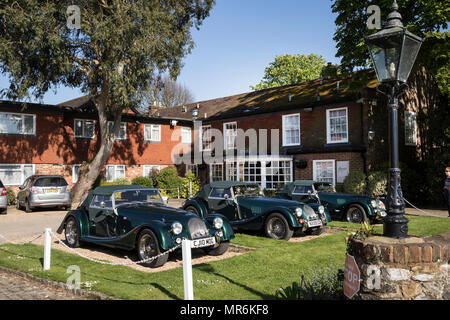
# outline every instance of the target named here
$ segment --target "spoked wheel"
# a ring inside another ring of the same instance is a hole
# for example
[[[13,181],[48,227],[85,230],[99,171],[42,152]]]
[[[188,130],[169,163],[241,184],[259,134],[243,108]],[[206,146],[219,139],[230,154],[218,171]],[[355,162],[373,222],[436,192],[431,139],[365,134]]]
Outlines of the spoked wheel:
[[[156,256],[160,254],[161,252],[159,248],[159,242],[155,234],[149,229],[146,229],[141,232],[137,244],[137,251],[139,259],[140,260],[148,259]],[[155,259],[142,263],[143,266],[154,268],[159,267],[163,265],[167,262],[168,258],[168,253]]]
[[[293,236],[294,230],[290,226],[286,219],[282,214],[278,213],[272,213],[268,218],[265,225],[265,232],[268,237],[279,240],[288,240]]]
[[[65,228],[65,235],[66,241],[69,247],[75,248],[80,246],[80,231],[77,221],[72,217],[71,217],[67,220]]]
[[[357,204],[352,204],[347,210],[345,216],[346,220],[351,223],[361,223],[365,221],[367,221],[367,217],[365,211],[363,207]]]

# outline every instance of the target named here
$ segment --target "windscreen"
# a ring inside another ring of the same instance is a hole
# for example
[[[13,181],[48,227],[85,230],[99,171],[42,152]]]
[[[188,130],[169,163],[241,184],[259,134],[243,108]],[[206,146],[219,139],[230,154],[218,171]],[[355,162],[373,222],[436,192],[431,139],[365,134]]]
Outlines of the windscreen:
[[[63,178],[57,177],[44,177],[38,179],[34,182],[33,186],[40,187],[58,187],[67,186],[68,184]]]
[[[114,201],[116,206],[128,203],[150,203],[159,202],[164,203],[158,190],[146,189],[140,189],[138,190],[128,190],[116,192],[114,194]]]

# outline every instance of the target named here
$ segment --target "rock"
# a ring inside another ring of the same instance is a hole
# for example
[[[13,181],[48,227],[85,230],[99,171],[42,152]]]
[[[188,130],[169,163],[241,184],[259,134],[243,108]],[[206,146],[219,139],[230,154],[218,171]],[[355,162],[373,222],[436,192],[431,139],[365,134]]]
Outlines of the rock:
[[[410,271],[405,269],[391,268],[390,268],[385,269],[385,270],[387,274],[387,277],[389,281],[400,281],[409,280],[410,278]]]
[[[434,275],[430,274],[420,274],[412,276],[412,279],[417,281],[424,282],[432,281],[435,277]]]

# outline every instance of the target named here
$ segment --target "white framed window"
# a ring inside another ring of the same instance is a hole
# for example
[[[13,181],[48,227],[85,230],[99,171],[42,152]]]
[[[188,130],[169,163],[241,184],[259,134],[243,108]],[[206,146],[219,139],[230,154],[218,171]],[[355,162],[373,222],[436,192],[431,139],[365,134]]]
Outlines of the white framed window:
[[[35,164],[0,164],[0,179],[4,185],[9,186],[22,185],[26,178],[27,178],[35,173]]]
[[[125,178],[126,176],[125,170],[126,166],[124,165],[107,165],[106,168],[106,180],[109,182],[111,182],[119,178]]]
[[[236,145],[237,127],[237,123],[235,122],[231,122],[227,123],[223,123],[224,140],[224,144],[225,150],[230,149],[236,149]]]
[[[282,115],[282,130],[283,142],[283,146],[287,146],[300,145],[300,114],[293,114],[289,115]]]
[[[189,127],[182,127],[181,130],[181,143],[190,144],[192,143],[192,135],[191,128]]]
[[[335,176],[335,160],[313,160],[313,180],[320,182],[325,182],[332,183],[334,187],[336,183]]]
[[[411,111],[406,111],[404,112],[405,120],[405,145],[412,146],[417,146],[417,124],[416,113]]]
[[[72,165],[72,183],[76,183],[78,181],[80,173],[80,169],[81,165],[79,164],[74,164],[76,165]]]
[[[75,138],[88,138],[93,139],[95,136],[95,120],[79,119],[75,119],[74,122],[74,134]]]
[[[127,136],[127,126],[126,122],[121,122],[120,125],[119,131],[117,135],[115,137],[116,140],[126,140]],[[114,122],[112,121],[108,121],[109,130],[111,131],[113,128]]]
[[[265,161],[265,189],[275,189],[284,187],[285,183],[292,182],[292,161],[286,160],[276,160],[272,161]]]
[[[326,110],[327,132],[327,143],[344,143],[348,142],[348,107],[343,107],[345,108],[331,109]]]
[[[201,150],[199,151],[211,151],[211,125],[205,125],[201,126],[201,129],[199,137],[200,137],[200,142]]]
[[[7,113],[0,112],[0,134],[11,134],[32,135],[36,135],[36,115],[32,114]]]
[[[146,177],[151,177],[152,175],[153,170],[160,172],[160,166],[158,165],[144,165],[143,168],[143,176]]]
[[[223,181],[223,164],[221,163],[217,164],[210,164],[210,182],[219,181]]]
[[[144,140],[147,141],[157,142],[161,142],[161,125],[149,124],[144,124]]]

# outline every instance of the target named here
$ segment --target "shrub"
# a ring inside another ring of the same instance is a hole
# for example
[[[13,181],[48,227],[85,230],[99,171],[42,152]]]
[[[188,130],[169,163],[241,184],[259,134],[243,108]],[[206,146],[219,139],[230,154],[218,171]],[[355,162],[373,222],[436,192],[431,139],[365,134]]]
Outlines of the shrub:
[[[117,178],[117,179],[111,182],[110,182],[103,180],[100,181],[100,186],[117,185],[131,185],[131,183],[129,179],[127,178]]]
[[[264,189],[263,192],[264,196],[267,197],[274,197],[276,194],[276,190],[266,189]]]
[[[183,186],[181,192],[181,197],[185,198],[189,198],[190,196],[194,196],[201,188],[201,183],[199,177],[196,176],[192,173],[187,173],[184,178],[182,178],[183,182]],[[192,194],[190,194],[190,184],[192,187]]]
[[[373,195],[379,197],[386,196],[387,194],[387,189],[388,181],[387,172],[377,171],[373,171],[375,172],[371,172],[368,176],[367,183],[367,192],[369,195]]]
[[[362,194],[365,193],[366,189],[366,177],[364,173],[359,171],[351,171],[347,176],[344,181],[343,188],[346,193]]]
[[[7,194],[7,198],[8,206],[11,206],[16,204],[16,195],[13,190],[12,188],[8,187],[6,188]]]
[[[160,172],[156,179],[157,181],[157,186],[159,189],[163,189],[167,191],[169,198],[174,198],[178,196],[178,190],[182,191],[183,185],[183,181],[181,177],[179,177],[175,168],[166,168]]]
[[[293,282],[291,286],[280,288],[276,291],[276,296],[278,299],[293,300],[339,300],[344,298],[343,291],[343,277],[344,273],[337,264],[331,263],[329,267],[323,267],[309,270],[307,274],[303,273],[300,278],[300,284]]]
[[[133,179],[131,183],[134,185],[137,185],[145,187],[150,187],[150,188],[154,186],[152,178],[146,177],[140,176],[142,177],[137,177]]]

